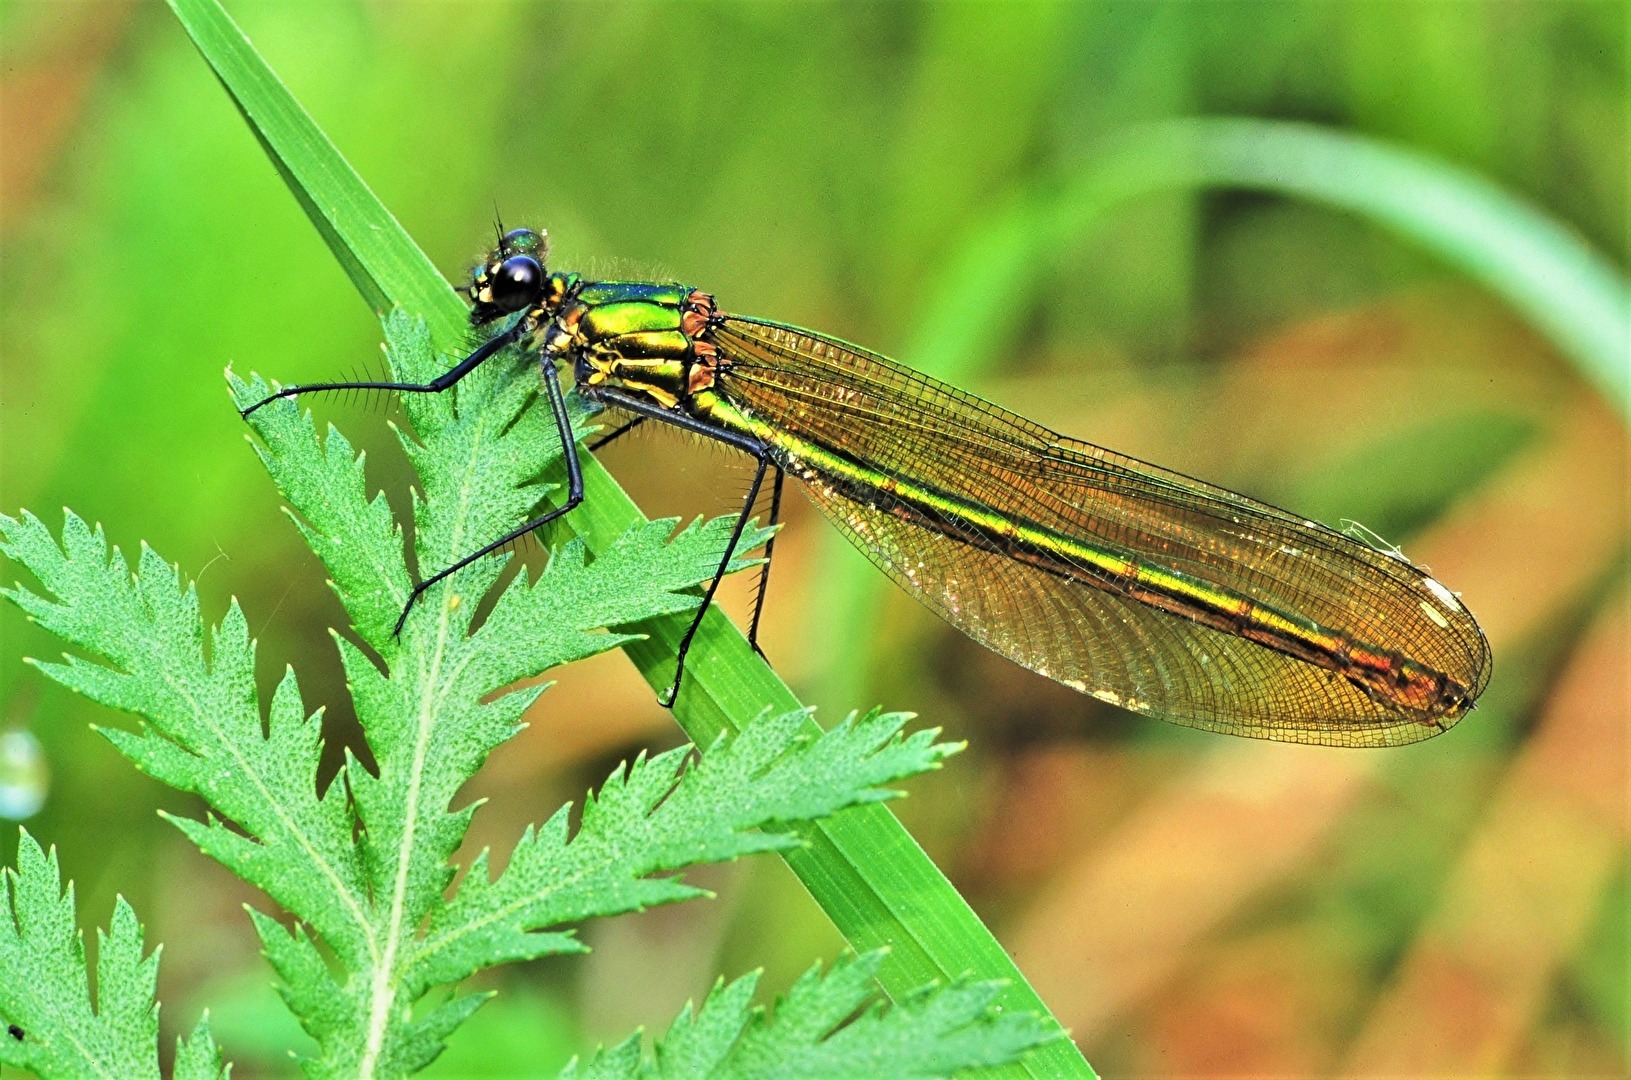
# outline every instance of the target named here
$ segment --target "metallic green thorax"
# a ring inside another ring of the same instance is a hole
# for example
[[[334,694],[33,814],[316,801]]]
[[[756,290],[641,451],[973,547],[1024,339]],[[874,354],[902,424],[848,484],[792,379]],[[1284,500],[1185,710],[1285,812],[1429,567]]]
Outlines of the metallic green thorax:
[[[573,358],[580,393],[593,400],[601,387],[616,388],[664,409],[675,409],[686,397],[687,374],[697,362],[695,336],[705,321],[689,313],[695,291],[677,284],[662,285],[634,282],[599,282],[580,284],[575,275],[552,275],[551,283],[563,298],[558,307],[547,302],[525,316],[523,325],[535,334],[535,341],[547,355]]]

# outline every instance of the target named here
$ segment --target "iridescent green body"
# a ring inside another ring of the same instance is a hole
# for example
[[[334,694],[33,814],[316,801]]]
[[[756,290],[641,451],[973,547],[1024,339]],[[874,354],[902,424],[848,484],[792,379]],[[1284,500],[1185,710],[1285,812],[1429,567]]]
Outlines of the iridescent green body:
[[[1421,712],[1423,724],[1434,725],[1439,714],[1458,708],[1467,688],[1396,653],[1370,646],[1290,612],[1280,611],[1125,552],[1093,546],[1021,518],[1008,516],[927,486],[870,469],[836,449],[815,444],[746,415],[713,388],[681,400],[688,410],[725,430],[747,432],[771,447],[775,462],[807,484],[819,484],[843,498],[1029,564],[1061,578],[1111,590],[1201,624],[1260,643],[1363,683],[1370,690],[1400,707]],[[1116,696],[1114,703],[1137,709],[1139,700]],[[1091,690],[1072,681],[1073,689]]]
[[[689,646],[731,560],[767,471],[775,471],[770,517],[775,520],[783,476],[793,474],[822,513],[899,586],[973,639],[1040,674],[1111,704],[1192,727],[1284,741],[1360,747],[1410,743],[1443,731],[1470,710],[1490,679],[1489,643],[1456,594],[1401,555],[1236,493],[1057,433],[884,357],[817,332],[718,311],[711,295],[676,284],[594,282],[548,270],[545,234],[524,228],[503,234],[466,286],[473,326],[493,326],[491,337],[429,382],[337,382],[282,388],[247,410],[308,391],[363,388],[439,394],[511,345],[523,344],[538,358],[568,477],[565,501],[418,582],[398,618],[399,633],[419,597],[460,569],[572,511],[586,498],[584,478],[560,379],[560,366],[570,366],[580,396],[635,415],[606,439],[650,419],[741,449],[759,463],[718,570],[677,650],[675,678],[664,703],[679,693]]]

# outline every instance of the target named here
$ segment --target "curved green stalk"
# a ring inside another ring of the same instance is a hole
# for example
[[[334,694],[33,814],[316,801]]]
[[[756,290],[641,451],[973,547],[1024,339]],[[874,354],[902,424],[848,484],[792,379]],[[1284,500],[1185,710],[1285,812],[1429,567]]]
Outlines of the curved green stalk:
[[[952,383],[964,384],[1013,334],[1054,253],[1081,244],[1116,208],[1151,194],[1187,189],[1244,188],[1274,192],[1342,208],[1383,224],[1486,286],[1541,331],[1621,413],[1631,418],[1631,288],[1625,276],[1566,226],[1468,170],[1368,137],[1291,122],[1241,118],[1191,118],[1151,124],[1122,134],[1052,189],[1029,191],[975,228],[946,263],[900,358]],[[834,641],[868,641],[881,586],[873,569],[840,542],[825,548],[823,625],[842,627]],[[865,692],[869,676],[863,659],[851,653],[830,658],[823,689],[834,700],[851,700]]]
[[[271,71],[215,0],[168,0],[290,188],[366,301],[382,314],[397,305],[426,320],[437,343],[451,347],[464,339],[467,309],[410,238]],[[808,845],[785,858],[857,952],[887,945],[891,950],[877,977],[885,989],[898,999],[932,981],[945,981],[967,974],[1009,983],[997,1003],[1001,1008],[1050,1015],[1003,949],[887,808],[858,807],[801,832]],[[694,743],[709,746],[721,731],[735,730],[767,709],[794,709],[800,703],[716,608],[704,620],[688,657],[686,687],[673,713]],[[605,471],[588,456],[584,457],[585,502],[565,522],[597,554],[644,517]],[[672,682],[675,652],[687,620],[683,617],[653,620],[630,629],[648,636],[624,649],[655,691]],[[982,1076],[1094,1076],[1070,1040],[1059,1039],[1035,1050],[1021,1065],[989,1070]]]
[[[1022,311],[1052,253],[1078,245],[1114,210],[1145,195],[1185,189],[1242,188],[1274,192],[1346,209],[1390,228],[1494,291],[1552,341],[1621,413],[1631,418],[1631,289],[1625,275],[1564,225],[1468,170],[1375,139],[1300,123],[1243,118],[1192,118],[1142,126],[1115,139],[1054,190],[1027,193],[967,236],[957,256],[948,261],[902,356],[914,365],[954,383],[992,353],[1012,330],[999,316]]]

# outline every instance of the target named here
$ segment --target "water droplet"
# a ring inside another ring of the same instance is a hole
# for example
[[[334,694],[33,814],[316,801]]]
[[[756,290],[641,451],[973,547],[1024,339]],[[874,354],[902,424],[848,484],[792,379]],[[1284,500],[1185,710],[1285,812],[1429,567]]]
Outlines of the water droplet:
[[[32,733],[21,729],[0,732],[0,818],[18,821],[30,818],[43,807],[49,786],[49,773],[43,748]]]

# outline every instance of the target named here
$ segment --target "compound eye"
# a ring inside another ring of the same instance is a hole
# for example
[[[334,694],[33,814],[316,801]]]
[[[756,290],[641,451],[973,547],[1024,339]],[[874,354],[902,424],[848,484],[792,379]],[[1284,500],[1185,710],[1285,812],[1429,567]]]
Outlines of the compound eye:
[[[535,254],[539,251],[541,240],[539,236],[534,230],[522,228],[510,231],[502,237],[500,243],[502,251],[523,254]]]
[[[492,303],[504,312],[513,312],[521,310],[531,304],[538,298],[544,276],[542,267],[536,259],[528,255],[512,255],[501,264],[491,284]]]

